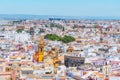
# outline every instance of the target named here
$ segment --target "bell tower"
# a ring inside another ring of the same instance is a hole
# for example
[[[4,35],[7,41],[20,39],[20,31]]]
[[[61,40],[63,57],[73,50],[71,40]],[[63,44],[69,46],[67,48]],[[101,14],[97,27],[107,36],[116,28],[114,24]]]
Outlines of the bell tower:
[[[44,54],[44,48],[45,44],[43,40],[43,36],[42,36],[39,41],[38,48],[38,62],[43,62]]]
[[[43,40],[45,38],[41,37],[40,38],[38,43],[38,47],[35,54],[34,53],[33,58],[34,60],[32,61],[39,62],[43,62],[44,54],[44,48],[45,44]]]

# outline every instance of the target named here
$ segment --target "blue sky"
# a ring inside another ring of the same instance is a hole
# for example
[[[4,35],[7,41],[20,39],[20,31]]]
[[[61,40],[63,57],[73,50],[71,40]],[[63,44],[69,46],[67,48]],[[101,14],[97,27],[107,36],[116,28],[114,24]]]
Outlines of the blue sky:
[[[53,15],[70,16],[120,16],[120,0],[0,0],[0,14],[25,14],[42,15]]]

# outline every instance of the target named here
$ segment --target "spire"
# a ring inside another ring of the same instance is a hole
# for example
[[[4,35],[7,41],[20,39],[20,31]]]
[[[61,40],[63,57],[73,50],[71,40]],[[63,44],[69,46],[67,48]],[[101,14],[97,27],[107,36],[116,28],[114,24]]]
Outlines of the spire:
[[[42,36],[39,38],[38,45],[38,50],[37,48],[36,54],[33,55],[35,61],[38,62],[43,62],[44,54],[44,48],[45,44],[43,38],[44,40],[44,36]]]
[[[44,36],[41,36],[39,39],[39,43],[41,44],[42,43],[43,45],[44,41],[43,43]]]
[[[39,39],[38,49],[39,48],[44,47],[45,46],[44,37],[45,36],[41,36]]]

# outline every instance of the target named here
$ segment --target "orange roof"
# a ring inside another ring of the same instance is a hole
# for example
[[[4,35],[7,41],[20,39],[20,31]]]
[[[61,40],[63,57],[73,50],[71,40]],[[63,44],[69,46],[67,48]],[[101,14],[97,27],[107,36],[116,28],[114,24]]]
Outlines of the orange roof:
[[[101,78],[104,78],[104,74],[96,72],[94,72],[95,75]]]
[[[27,48],[31,50],[33,49],[33,46],[28,45]]]

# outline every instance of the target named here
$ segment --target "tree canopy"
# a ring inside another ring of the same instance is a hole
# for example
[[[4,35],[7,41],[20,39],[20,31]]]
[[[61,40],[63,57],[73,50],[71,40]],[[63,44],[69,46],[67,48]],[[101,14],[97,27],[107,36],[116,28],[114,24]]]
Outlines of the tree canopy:
[[[52,40],[53,41],[57,40],[55,41],[62,41],[63,43],[67,43],[75,41],[75,38],[71,36],[66,36],[66,35],[63,37],[59,36],[55,34],[47,34],[46,36],[45,34],[45,39]]]
[[[16,32],[19,33],[23,33],[21,32],[25,30],[22,29],[17,29]]]

